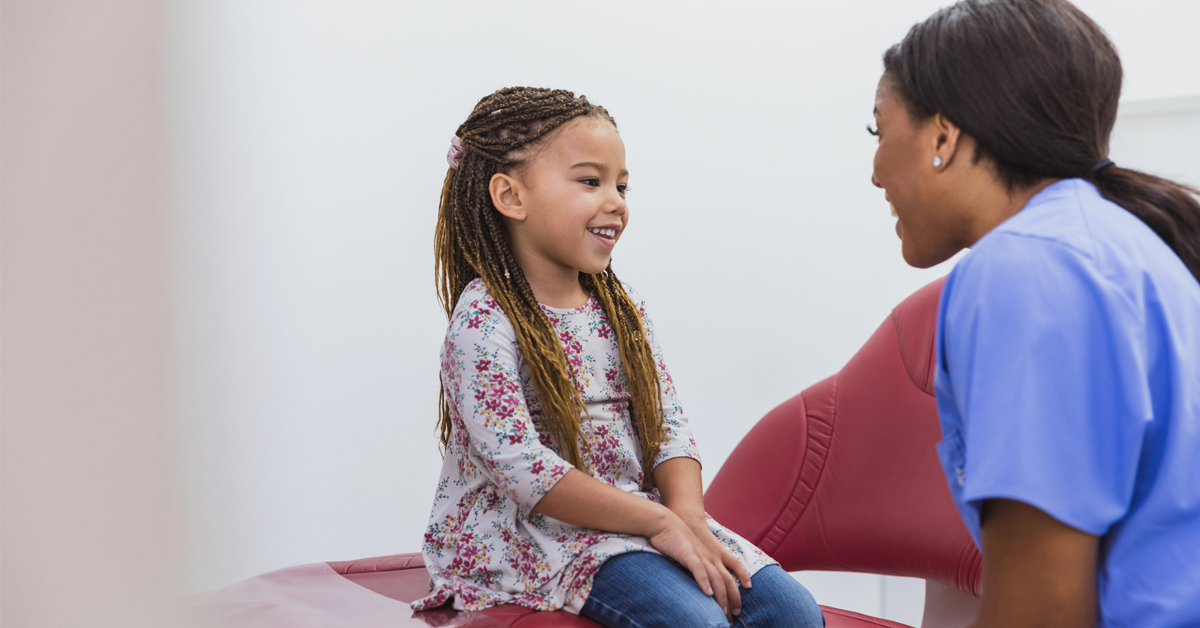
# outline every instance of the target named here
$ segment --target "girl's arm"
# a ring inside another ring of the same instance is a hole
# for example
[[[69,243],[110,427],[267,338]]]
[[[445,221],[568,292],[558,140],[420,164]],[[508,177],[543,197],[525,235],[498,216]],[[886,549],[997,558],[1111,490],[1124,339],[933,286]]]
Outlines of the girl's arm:
[[[741,610],[740,594],[733,578],[723,566],[722,555],[713,552],[711,546],[669,508],[639,496],[622,491],[572,468],[533,506],[533,511],[573,525],[617,533],[647,537],[654,548],[678,562],[691,573],[706,595],[713,596],[727,614],[738,615]],[[715,537],[705,529],[704,534],[715,541]]]
[[[520,379],[515,334],[493,301],[481,295],[457,307],[442,351],[442,378],[455,427],[455,446],[475,453],[473,468],[483,473],[522,509],[544,514],[567,523],[599,530],[648,537],[653,547],[686,567],[708,595],[714,596],[726,612],[741,612],[735,585],[732,605],[727,587],[710,585],[723,581],[722,560],[676,515],[662,505],[609,486],[577,470],[541,442],[525,403]]]
[[[654,469],[653,476],[665,506],[682,519],[689,528],[708,548],[710,552],[717,556],[723,566],[722,575],[729,597],[740,600],[740,594],[737,590],[738,581],[745,588],[751,588],[751,577],[743,563],[728,550],[710,530],[704,506],[700,463],[695,459],[680,457],[664,461]]]
[[[646,330],[646,336],[656,363],[661,391],[666,437],[654,461],[653,477],[665,505],[685,522],[691,530],[723,567],[720,572],[728,596],[740,606],[739,580],[744,588],[751,588],[751,579],[747,569],[720,541],[709,529],[707,516],[704,510],[699,452],[681,405],[673,380],[667,368],[661,347],[657,341],[654,325],[646,311],[645,303],[637,292],[626,285],[626,290],[637,305]]]
[[[700,463],[690,458],[673,458],[659,464],[654,470],[653,476],[665,506],[675,513],[694,530],[701,529],[708,532],[707,517],[704,509]]]

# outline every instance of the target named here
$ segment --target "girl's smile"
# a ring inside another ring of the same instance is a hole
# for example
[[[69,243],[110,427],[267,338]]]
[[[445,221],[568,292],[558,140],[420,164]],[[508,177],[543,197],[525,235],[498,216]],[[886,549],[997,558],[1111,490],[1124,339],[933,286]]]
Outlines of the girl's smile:
[[[620,223],[606,227],[588,227],[587,230],[599,239],[605,244],[610,247],[616,246],[617,236],[623,227]]]

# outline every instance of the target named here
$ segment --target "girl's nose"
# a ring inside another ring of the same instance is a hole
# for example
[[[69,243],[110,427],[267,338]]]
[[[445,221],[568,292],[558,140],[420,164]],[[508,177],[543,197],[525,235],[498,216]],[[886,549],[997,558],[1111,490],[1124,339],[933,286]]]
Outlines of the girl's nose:
[[[609,200],[609,205],[608,212],[622,214],[627,212],[627,203],[625,197],[618,191],[614,190]]]
[[[876,177],[873,171],[871,177],[871,182],[874,186],[882,189],[883,187]]]

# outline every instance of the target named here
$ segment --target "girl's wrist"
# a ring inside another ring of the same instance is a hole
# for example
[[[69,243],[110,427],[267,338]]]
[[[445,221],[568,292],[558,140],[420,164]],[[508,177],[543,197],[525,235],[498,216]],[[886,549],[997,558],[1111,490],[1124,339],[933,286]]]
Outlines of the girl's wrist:
[[[702,505],[698,507],[693,505],[685,506],[674,505],[676,506],[667,508],[677,515],[690,528],[695,529],[700,528],[708,530],[707,517]]]
[[[672,525],[676,525],[681,522],[681,518],[670,508],[654,502],[648,502],[652,507],[654,512],[648,519],[642,532],[641,536],[651,537],[666,529]]]

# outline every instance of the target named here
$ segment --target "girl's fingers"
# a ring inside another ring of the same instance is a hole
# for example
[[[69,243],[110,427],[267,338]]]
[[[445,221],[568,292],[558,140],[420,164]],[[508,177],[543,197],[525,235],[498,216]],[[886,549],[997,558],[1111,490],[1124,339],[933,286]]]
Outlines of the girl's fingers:
[[[709,560],[704,560],[703,564],[708,573],[710,581],[715,584],[710,588],[714,592],[710,593],[717,602],[724,613],[729,614],[730,610],[728,584],[722,576],[723,569],[719,564]]]
[[[730,552],[725,550],[723,557],[723,562],[727,569],[731,571],[743,588],[747,589],[751,588],[751,578],[749,572],[739,559]]]
[[[738,582],[730,572],[721,567],[720,569],[723,573],[723,583],[727,593],[728,605],[727,613],[735,616],[740,615],[741,607],[740,591],[738,589]]]
[[[714,593],[708,573],[708,569],[704,562],[697,555],[693,554],[687,566],[702,591],[707,595],[711,597]]]

